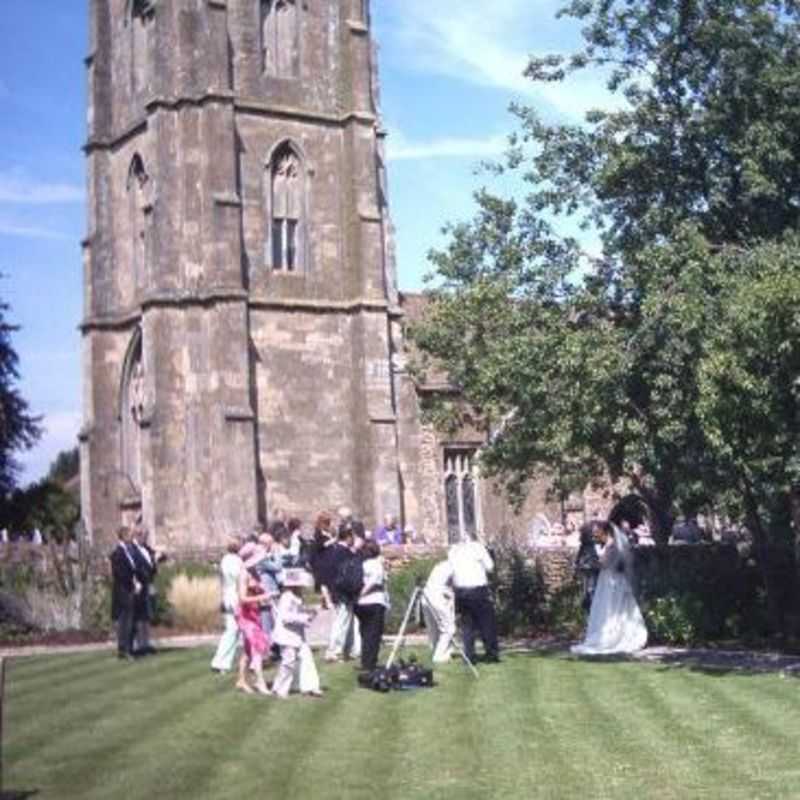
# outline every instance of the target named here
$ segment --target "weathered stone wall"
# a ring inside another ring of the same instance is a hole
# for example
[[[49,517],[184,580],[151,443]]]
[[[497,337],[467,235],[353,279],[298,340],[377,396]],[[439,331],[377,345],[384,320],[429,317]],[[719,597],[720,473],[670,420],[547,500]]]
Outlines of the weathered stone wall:
[[[247,529],[279,505],[307,516],[320,507],[350,503],[371,523],[401,507],[394,389],[390,361],[396,296],[391,258],[375,68],[368,25],[361,0],[297,4],[300,21],[296,76],[277,78],[264,73],[259,40],[258,4],[249,0],[181,0],[151,4],[143,15],[131,15],[128,0],[92,0],[90,15],[88,177],[89,226],[85,249],[83,488],[87,522],[98,539],[110,539],[116,526],[141,514],[160,546],[212,546],[225,532]],[[301,158],[303,263],[294,273],[273,270],[270,261],[271,156],[287,141]],[[134,410],[129,381],[137,359],[141,361]],[[135,445],[137,458],[124,457]]]

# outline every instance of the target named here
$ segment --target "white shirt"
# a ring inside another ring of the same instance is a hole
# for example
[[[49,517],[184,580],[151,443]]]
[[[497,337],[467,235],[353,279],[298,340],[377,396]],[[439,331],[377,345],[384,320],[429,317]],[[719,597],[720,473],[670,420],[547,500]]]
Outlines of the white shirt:
[[[452,545],[449,552],[448,559],[453,571],[453,583],[456,588],[465,589],[478,587],[487,585],[488,581],[487,574],[493,570],[494,564],[486,548],[480,543],[476,541],[469,541]]]
[[[366,559],[363,563],[364,585],[365,593],[360,596],[358,600],[358,605],[378,604],[387,606],[386,594],[384,590],[385,579],[385,572],[382,557],[378,557]]]
[[[288,554],[295,559],[299,558],[302,544],[302,538],[299,530],[295,530],[291,535],[288,550]]]
[[[132,541],[134,545],[151,568],[153,566],[153,562],[150,553],[148,549],[135,540]]]
[[[452,593],[452,588],[453,568],[449,560],[444,560],[436,564],[433,568],[424,587],[424,596],[431,604],[443,604]]]
[[[228,553],[221,559],[220,566],[220,577],[222,597],[222,603],[226,613],[234,613],[239,604],[238,580],[243,566],[242,560],[236,553]]]

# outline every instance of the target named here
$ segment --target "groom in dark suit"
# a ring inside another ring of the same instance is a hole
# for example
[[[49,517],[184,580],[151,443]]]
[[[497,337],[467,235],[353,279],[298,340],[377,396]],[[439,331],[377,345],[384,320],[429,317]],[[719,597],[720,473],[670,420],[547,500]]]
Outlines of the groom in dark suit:
[[[141,588],[137,575],[136,563],[131,548],[131,529],[122,526],[118,532],[118,543],[109,556],[112,576],[112,603],[111,616],[117,627],[118,659],[133,660],[132,645],[135,599]]]
[[[574,571],[575,577],[580,580],[583,592],[582,606],[586,612],[590,610],[598,578],[600,567],[599,556],[597,550],[596,536],[597,520],[593,519],[586,522],[580,528],[580,543],[575,562]]]

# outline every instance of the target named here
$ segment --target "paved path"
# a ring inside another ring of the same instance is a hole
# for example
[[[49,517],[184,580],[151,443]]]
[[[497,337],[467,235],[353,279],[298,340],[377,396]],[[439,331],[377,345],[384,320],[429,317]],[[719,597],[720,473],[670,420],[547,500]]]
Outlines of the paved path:
[[[117,646],[115,640],[111,639],[106,641],[67,645],[36,645],[13,647],[0,647],[0,658],[38,656],[112,650]],[[154,638],[155,645],[160,649],[191,648],[203,646],[212,647],[218,642],[219,634],[201,634],[197,635],[165,636]],[[330,630],[335,614],[333,610],[317,609],[317,614],[308,631],[307,639],[314,649],[327,646]],[[424,636],[408,636],[406,642],[416,644],[426,641]],[[386,637],[387,641],[392,641],[394,637]]]
[[[800,655],[790,655],[772,652],[733,650],[720,650],[704,648],[679,648],[658,646],[648,648],[632,656],[623,658],[672,667],[680,667],[718,671],[775,672],[800,676]],[[15,647],[0,647],[0,658],[40,656],[112,650],[117,646],[114,640],[72,645],[38,645]],[[503,649],[508,655],[541,652],[568,653],[569,642],[559,639],[518,640],[506,642]],[[160,649],[213,647],[218,639],[218,634],[159,637],[154,641]],[[327,645],[328,635],[334,616],[333,610],[320,610],[310,628],[308,637],[312,647],[321,648]],[[425,646],[425,637],[421,635],[409,635],[406,639],[407,646]],[[395,638],[386,636],[384,641],[391,642]]]
[[[778,672],[800,676],[800,656],[769,651],[725,650],[709,648],[685,648],[661,646],[653,646],[631,655],[609,656],[596,656],[596,660],[632,660],[663,665],[669,667],[681,667],[719,671],[764,672]],[[568,655],[571,642],[556,638],[532,640],[520,640],[506,643],[504,650],[508,653],[545,652],[561,653]]]

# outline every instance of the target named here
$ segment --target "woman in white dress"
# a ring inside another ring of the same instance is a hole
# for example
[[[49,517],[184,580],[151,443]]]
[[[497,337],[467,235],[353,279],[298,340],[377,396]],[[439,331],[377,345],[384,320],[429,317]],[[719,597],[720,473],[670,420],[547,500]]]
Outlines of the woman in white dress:
[[[597,526],[600,536],[605,539],[600,556],[600,572],[590,611],[586,635],[583,642],[570,648],[572,652],[579,655],[598,655],[635,652],[644,648],[647,642],[647,630],[632,589],[633,552],[626,536],[618,527],[606,522]]]

